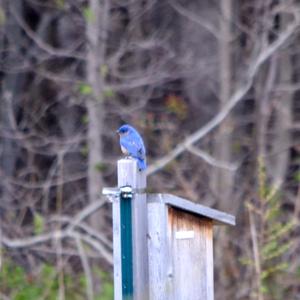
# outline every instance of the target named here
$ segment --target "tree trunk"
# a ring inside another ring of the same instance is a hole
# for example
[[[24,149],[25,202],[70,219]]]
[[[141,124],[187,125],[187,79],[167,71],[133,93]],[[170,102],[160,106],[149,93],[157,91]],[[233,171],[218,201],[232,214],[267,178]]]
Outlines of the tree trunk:
[[[1,87],[1,92],[3,96],[0,114],[0,124],[2,132],[9,132],[12,136],[17,126],[16,122],[19,105],[24,78],[23,74],[15,73],[7,73],[3,75],[3,79]],[[6,42],[1,45],[5,45],[6,49],[13,48],[14,52],[7,52],[5,59],[8,65],[14,63],[15,58],[17,55],[22,56],[23,38],[21,30],[19,26],[16,26],[14,18],[9,11],[13,10],[17,14],[22,15],[24,10],[23,5],[23,1],[15,1],[16,3],[11,2],[6,4],[6,20],[4,28],[6,38]],[[1,158],[0,167],[3,174],[8,177],[13,177],[15,172],[18,156],[20,150],[13,138],[1,138]],[[12,192],[10,187],[4,186],[2,188],[2,198],[8,203],[11,199]]]
[[[278,186],[282,184],[288,171],[290,153],[291,141],[291,137],[290,130],[292,122],[292,109],[293,91],[284,91],[280,96],[276,105],[275,120],[274,129],[274,136],[272,140],[272,153],[275,153],[270,158],[270,173],[272,180],[273,185]],[[288,51],[283,51],[278,59],[279,69],[279,84],[287,85],[292,83],[293,72],[292,67],[291,57]],[[284,26],[287,21],[285,17],[282,22]]]
[[[220,7],[222,15],[220,23],[219,55],[220,67],[220,84],[219,95],[220,105],[219,109],[222,110],[230,98],[232,89],[232,64],[231,41],[231,34],[232,28],[231,24],[232,14],[232,0],[224,0],[220,2]],[[219,168],[214,169],[212,179],[212,184],[213,190],[216,195],[222,195],[219,199],[218,205],[219,209],[224,210],[230,205],[232,206],[232,193],[234,174],[234,172]],[[230,162],[232,158],[232,141],[233,121],[231,117],[228,117],[217,131],[215,138],[214,154],[217,159],[226,162]]]
[[[232,0],[221,0],[220,5],[221,16],[220,25],[219,52],[219,68],[220,72],[219,83],[219,100],[220,102],[219,109],[222,110],[229,100],[232,92],[232,51],[231,47],[232,33]],[[234,203],[233,192],[234,176],[234,172],[224,169],[215,167],[212,173],[212,187],[214,194],[219,197],[217,205],[219,209],[226,211],[230,206],[232,212],[239,207]],[[220,291],[226,299],[232,298],[234,295],[230,294],[228,286],[229,288],[232,278],[227,274],[227,270],[229,270],[232,261],[229,254],[229,239],[227,234],[224,231],[218,234],[215,247],[216,251],[216,267],[219,269]],[[215,136],[213,153],[215,157],[221,161],[228,162],[232,161],[232,137],[234,122],[232,117],[230,115],[222,124],[216,132]],[[226,262],[221,258],[225,255],[229,258]]]
[[[88,191],[90,203],[98,200],[103,186],[103,179],[102,175],[97,167],[103,161],[103,147],[102,142],[104,119],[104,114],[105,116],[103,101],[104,80],[100,74],[100,66],[104,63],[106,50],[107,34],[109,11],[109,1],[107,0],[102,1],[100,6],[100,0],[89,0],[89,4],[88,8],[91,12],[90,16],[87,20],[86,33],[88,45],[87,46],[87,54],[86,77],[87,83],[92,87],[92,96],[87,100],[88,125],[88,148],[89,152],[88,157]],[[104,226],[104,214],[100,211],[92,217],[91,221],[94,228],[100,231]]]

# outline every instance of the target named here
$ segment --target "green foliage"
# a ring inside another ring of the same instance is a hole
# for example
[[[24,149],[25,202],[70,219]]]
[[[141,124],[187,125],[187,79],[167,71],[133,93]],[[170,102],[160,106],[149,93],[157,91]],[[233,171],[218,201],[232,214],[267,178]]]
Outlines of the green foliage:
[[[187,105],[181,97],[174,94],[171,94],[167,96],[166,103],[166,107],[168,111],[175,114],[179,119],[183,120],[187,117],[188,111],[188,107]]]
[[[84,155],[82,156],[87,157],[89,152],[89,149],[87,145],[83,146],[82,146],[80,150],[81,155]]]
[[[5,262],[2,267],[2,272],[0,272],[0,289],[4,294],[9,295],[10,298],[15,300],[40,299],[45,296],[45,300],[55,299],[56,292],[57,288],[57,284],[55,284],[55,278],[54,274],[55,270],[53,267],[46,265],[42,268],[40,276],[28,275],[26,271],[22,267],[18,266],[11,261]]]
[[[108,72],[108,66],[106,64],[102,64],[100,68],[100,73],[103,78],[105,78],[107,76]]]
[[[42,233],[44,229],[44,221],[43,217],[39,213],[35,213],[34,216],[34,232],[36,235]]]
[[[107,165],[106,164],[102,162],[98,162],[95,166],[95,168],[98,172],[102,172],[106,170],[107,169]]]
[[[53,300],[58,299],[59,285],[58,274],[55,266],[46,264],[41,267],[40,271],[36,274],[29,274],[27,271],[10,260],[6,260],[3,265],[0,274],[0,291],[11,299],[14,300]],[[64,280],[65,300],[82,300],[86,299],[86,279],[84,274],[64,273]],[[95,294],[95,300],[113,300],[113,287],[112,282],[108,274],[100,270],[94,269],[98,271],[93,272],[95,276],[101,283],[101,290]]]
[[[6,16],[4,11],[0,6],[0,26],[3,26],[5,24],[6,20]]]
[[[86,21],[88,22],[92,22],[94,21],[96,17],[94,12],[93,11],[90,7],[86,7],[85,9],[84,7],[83,14],[84,16]]]
[[[97,277],[100,278],[101,284],[101,293],[95,296],[95,300],[106,300],[113,299],[114,290],[113,289],[113,285],[109,275],[102,270],[98,268],[94,268],[93,271],[94,275],[95,273]]]
[[[300,182],[300,171],[297,171],[296,173],[295,171],[294,178],[296,182]]]
[[[91,85],[84,83],[82,83],[78,85],[77,89],[80,94],[84,96],[89,96],[93,94],[93,89]],[[115,92],[110,88],[105,88],[102,93],[105,98],[111,98],[115,96]],[[107,71],[105,67],[106,66],[102,66],[101,70],[101,74],[103,72],[103,73],[107,72]],[[97,100],[101,101],[102,99],[100,98]],[[102,69],[103,67],[103,70]]]
[[[107,98],[112,98],[115,94],[115,93],[112,89],[108,88],[106,88],[103,92],[104,97]]]
[[[81,121],[83,124],[88,124],[89,120],[89,118],[87,114],[86,114],[82,116]]]
[[[59,9],[63,9],[65,5],[65,0],[55,0],[55,3]]]
[[[296,273],[296,275],[299,279],[300,277],[300,267],[298,267]]]
[[[278,188],[270,186],[267,181],[266,171],[263,162],[259,161],[258,187],[257,200],[255,204],[251,203],[246,204],[250,215],[250,225],[257,234],[252,236],[252,243],[254,248],[257,247],[258,257],[244,259],[243,264],[252,266],[256,271],[257,281],[257,294],[264,294],[265,298],[276,299],[281,299],[284,288],[281,283],[285,272],[288,268],[288,262],[285,260],[284,255],[293,243],[287,239],[291,230],[296,226],[294,222],[283,223],[281,220],[281,214],[280,200]],[[281,276],[281,280],[277,279]]]
[[[232,149],[234,154],[237,154],[241,153],[242,149],[242,145],[240,141],[233,141],[232,144]]]
[[[78,89],[81,94],[85,96],[91,95],[93,91],[92,87],[88,84],[84,83],[80,83],[82,84],[79,84]]]

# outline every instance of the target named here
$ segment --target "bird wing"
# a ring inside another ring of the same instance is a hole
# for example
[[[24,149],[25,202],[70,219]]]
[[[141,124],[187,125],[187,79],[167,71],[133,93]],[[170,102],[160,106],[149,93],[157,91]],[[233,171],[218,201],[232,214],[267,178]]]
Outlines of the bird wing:
[[[140,159],[144,159],[145,157],[145,149],[144,144],[142,140],[138,135],[134,134],[129,134],[126,136],[121,138],[120,141],[121,147],[123,147],[128,151],[129,155]]]

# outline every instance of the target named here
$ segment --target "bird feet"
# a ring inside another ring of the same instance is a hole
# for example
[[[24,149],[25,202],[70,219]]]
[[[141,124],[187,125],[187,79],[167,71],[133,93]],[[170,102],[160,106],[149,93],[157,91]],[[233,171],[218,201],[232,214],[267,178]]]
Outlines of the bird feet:
[[[129,156],[125,156],[125,159],[131,159],[129,160],[135,159],[133,157]]]

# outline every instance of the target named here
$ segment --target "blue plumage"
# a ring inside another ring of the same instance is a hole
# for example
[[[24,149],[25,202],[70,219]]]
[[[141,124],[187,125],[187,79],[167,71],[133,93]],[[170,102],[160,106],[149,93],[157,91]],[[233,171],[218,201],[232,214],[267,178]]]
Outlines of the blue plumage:
[[[126,124],[122,126],[116,131],[119,133],[120,137],[120,143],[121,149],[124,154],[132,157],[136,159],[138,163],[139,170],[145,170],[147,166],[146,163],[146,153],[145,148],[142,137],[140,135],[136,129],[129,125]]]

